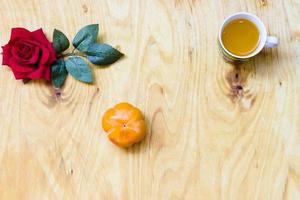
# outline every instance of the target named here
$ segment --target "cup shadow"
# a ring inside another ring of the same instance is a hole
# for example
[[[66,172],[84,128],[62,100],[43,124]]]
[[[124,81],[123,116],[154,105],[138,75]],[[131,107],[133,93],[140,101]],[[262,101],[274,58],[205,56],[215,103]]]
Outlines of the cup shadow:
[[[263,76],[267,74],[271,77],[276,77],[277,73],[276,72],[276,67],[279,63],[278,49],[276,48],[274,49],[263,49],[259,54],[252,58],[246,61],[228,61],[227,59],[223,58],[225,62],[229,63],[233,66],[233,70],[243,72],[247,72],[247,74],[253,74],[256,76]]]

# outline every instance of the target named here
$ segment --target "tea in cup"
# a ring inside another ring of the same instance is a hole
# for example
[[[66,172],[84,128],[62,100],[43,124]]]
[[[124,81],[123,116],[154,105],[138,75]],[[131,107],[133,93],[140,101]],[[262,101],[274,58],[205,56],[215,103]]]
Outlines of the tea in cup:
[[[238,60],[244,61],[256,55],[265,47],[276,47],[278,44],[278,38],[271,36],[267,36],[266,28],[262,21],[256,16],[250,13],[242,12],[231,15],[226,18],[220,29],[219,34],[219,44],[223,54],[225,58],[231,60],[231,61]]]

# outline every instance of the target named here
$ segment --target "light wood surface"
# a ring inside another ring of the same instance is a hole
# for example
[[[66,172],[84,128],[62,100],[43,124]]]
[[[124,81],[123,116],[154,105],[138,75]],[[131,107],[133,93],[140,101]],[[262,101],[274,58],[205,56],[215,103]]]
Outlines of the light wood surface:
[[[82,26],[92,23],[99,23],[101,28],[99,39],[119,48],[127,56],[111,67],[103,69],[93,67],[96,80],[93,85],[83,84],[69,77],[61,91],[54,90],[51,85],[41,81],[35,81],[25,85],[20,81],[15,81],[9,67],[2,66],[0,72],[0,199],[8,200],[15,199],[63,199],[140,200],[193,199],[253,200],[300,199],[300,0],[106,0],[9,0],[1,0],[0,15],[0,42],[3,46],[8,41],[11,27],[21,26],[33,30],[42,27],[50,39],[54,28],[62,29],[71,39]],[[247,11],[258,15],[266,24],[269,34],[279,37],[281,43],[277,49],[265,50],[253,60],[236,66],[223,61],[217,46],[217,32],[225,16],[239,11]],[[148,134],[143,142],[127,150],[120,149],[109,142],[100,125],[100,119],[105,110],[120,101],[128,101],[139,107],[145,114],[148,126]]]

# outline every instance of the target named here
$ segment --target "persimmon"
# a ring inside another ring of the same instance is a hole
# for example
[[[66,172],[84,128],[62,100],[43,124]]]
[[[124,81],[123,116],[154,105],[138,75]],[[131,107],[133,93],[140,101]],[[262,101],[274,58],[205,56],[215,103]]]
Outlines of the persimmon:
[[[108,133],[108,138],[115,144],[121,147],[127,148],[131,146],[136,143],[140,142],[145,137],[146,133],[146,125],[143,114],[139,109],[128,103],[124,102],[119,103],[112,108],[108,109],[105,113],[102,119],[102,126],[104,131]]]

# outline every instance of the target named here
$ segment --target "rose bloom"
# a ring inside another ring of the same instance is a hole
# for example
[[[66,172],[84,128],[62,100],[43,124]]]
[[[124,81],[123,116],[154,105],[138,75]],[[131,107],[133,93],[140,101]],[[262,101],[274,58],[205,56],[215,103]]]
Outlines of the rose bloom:
[[[56,60],[56,56],[55,51],[51,43],[50,43],[41,29],[31,32],[23,28],[13,28],[11,32],[11,36],[9,41],[6,45],[2,47],[3,51],[3,65],[8,65],[11,69],[16,79],[45,79],[49,81],[51,80],[51,66]]]

